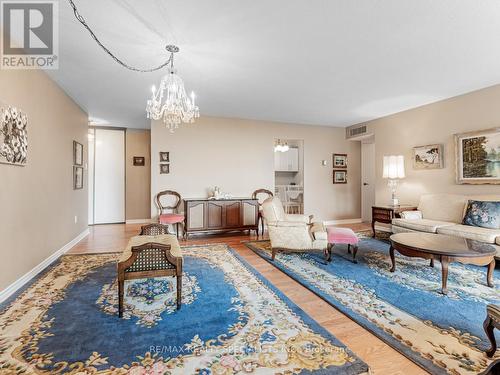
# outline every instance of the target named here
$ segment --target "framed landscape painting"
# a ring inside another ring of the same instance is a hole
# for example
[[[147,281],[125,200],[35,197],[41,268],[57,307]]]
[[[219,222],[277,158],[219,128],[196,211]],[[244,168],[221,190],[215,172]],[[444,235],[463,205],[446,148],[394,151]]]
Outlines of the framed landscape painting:
[[[443,144],[435,144],[431,145],[420,146],[414,147],[413,164],[414,169],[419,170],[435,169],[439,169],[443,168],[444,163],[443,150]]]
[[[457,134],[455,135],[456,155],[456,175],[457,183],[462,184],[500,184],[500,127],[486,130]]]

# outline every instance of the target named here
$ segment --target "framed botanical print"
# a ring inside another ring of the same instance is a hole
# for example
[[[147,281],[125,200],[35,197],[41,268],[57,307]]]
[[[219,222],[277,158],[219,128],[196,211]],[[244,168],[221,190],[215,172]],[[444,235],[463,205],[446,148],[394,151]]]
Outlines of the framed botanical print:
[[[159,153],[160,157],[160,162],[170,162],[169,157],[169,152],[161,152]]]
[[[333,170],[333,183],[336,184],[346,184],[347,182],[347,171],[345,170]]]
[[[431,144],[433,145],[418,146],[413,148],[413,168],[417,170],[440,169],[444,167],[444,161],[443,150],[444,148],[442,144]]]
[[[456,162],[456,180],[458,184],[500,184],[500,128],[493,128],[486,130],[455,134]]]
[[[160,174],[168,174],[170,173],[169,164],[160,164]]]
[[[83,167],[74,166],[73,169],[73,189],[75,190],[82,189],[83,187]]]
[[[79,166],[83,166],[83,145],[80,143],[76,141],[73,141],[73,164]]]
[[[347,154],[333,154],[333,168],[347,168]]]

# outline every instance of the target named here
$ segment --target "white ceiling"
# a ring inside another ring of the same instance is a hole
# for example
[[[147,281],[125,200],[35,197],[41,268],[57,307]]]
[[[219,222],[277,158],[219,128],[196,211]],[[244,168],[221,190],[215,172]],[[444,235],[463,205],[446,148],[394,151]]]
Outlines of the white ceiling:
[[[164,46],[172,42],[182,49],[176,57],[175,64],[188,92],[194,89],[202,115],[269,120],[297,123],[346,126],[500,83],[500,0],[284,0],[208,0],[204,1],[186,0],[75,0],[80,12],[103,42],[122,59],[132,65],[145,68],[158,65],[168,57]],[[48,72],[89,115],[117,126],[140,128],[149,127],[144,110],[152,84],[158,84],[163,72],[138,73],[125,70],[103,52],[75,19],[67,0],[60,0],[60,69]]]

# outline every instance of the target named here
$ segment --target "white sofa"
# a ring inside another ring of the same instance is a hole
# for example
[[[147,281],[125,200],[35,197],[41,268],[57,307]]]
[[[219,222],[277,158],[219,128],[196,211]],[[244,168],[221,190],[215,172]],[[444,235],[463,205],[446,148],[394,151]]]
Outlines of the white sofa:
[[[272,259],[274,260],[276,252],[281,251],[301,252],[313,250],[322,250],[326,253],[328,245],[326,229],[321,222],[312,223],[312,216],[296,214],[286,214],[283,208],[281,201],[276,197],[271,197],[262,202],[262,214],[267,225],[272,249]]]
[[[428,194],[422,196],[417,210],[421,213],[421,218],[415,218],[415,212],[404,212],[401,218],[396,218],[392,220],[392,233],[411,232],[422,232],[443,234],[481,241],[482,242],[500,245],[500,229],[490,229],[479,227],[464,225],[462,223],[469,200],[486,201],[500,201],[500,195],[475,196],[471,196],[447,194]]]

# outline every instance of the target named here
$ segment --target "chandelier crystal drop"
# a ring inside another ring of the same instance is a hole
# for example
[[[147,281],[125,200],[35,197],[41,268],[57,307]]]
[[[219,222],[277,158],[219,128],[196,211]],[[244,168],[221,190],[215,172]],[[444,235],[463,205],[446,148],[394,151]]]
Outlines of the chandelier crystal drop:
[[[152,92],[152,98],[148,100],[146,108],[147,118],[157,120],[162,119],[168,129],[172,132],[179,127],[182,122],[187,123],[193,123],[195,119],[199,117],[199,109],[195,104],[195,97],[193,91],[189,98],[186,93],[183,81],[174,68],[173,62],[175,53],[179,51],[178,46],[169,45],[165,48],[171,53],[169,71],[162,79],[158,90],[153,85]]]

